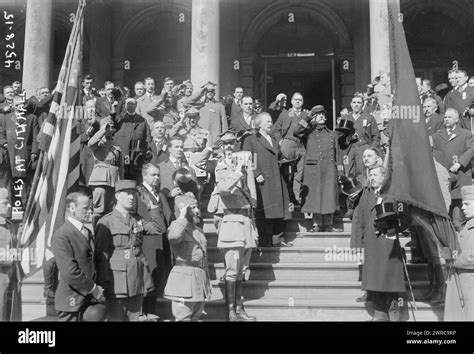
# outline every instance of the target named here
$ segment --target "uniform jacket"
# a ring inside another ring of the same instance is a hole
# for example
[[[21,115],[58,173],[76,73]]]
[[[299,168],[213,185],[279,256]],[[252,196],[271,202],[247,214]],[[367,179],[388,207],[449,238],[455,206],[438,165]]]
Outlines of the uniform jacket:
[[[369,187],[365,188],[355,212],[357,213],[357,218],[360,222],[355,224],[354,219],[352,229],[354,234],[359,234],[364,243],[362,282],[362,289],[367,290],[385,292],[405,292],[405,281],[403,264],[402,260],[400,243],[394,237],[390,238],[383,236],[377,237],[374,222],[376,215],[375,206],[379,201],[373,189]]]
[[[23,116],[26,120],[21,120],[20,124],[25,124],[24,140],[19,140],[17,145],[16,125],[17,123],[16,112],[11,112],[6,114],[0,114],[0,146],[3,146],[6,142],[9,155],[12,174],[13,177],[17,176],[22,171],[16,171],[15,166],[15,145],[22,148],[22,158],[25,159],[24,168],[27,169],[30,161],[31,154],[39,154],[37,138],[39,131],[37,116],[33,114],[24,114]]]
[[[207,101],[204,105],[199,111],[200,115],[199,125],[210,133],[210,143],[211,145],[217,140],[219,135],[228,130],[228,124],[224,106],[220,102],[214,101]]]
[[[202,266],[175,265],[171,271],[166,285],[164,297],[173,300],[178,301],[182,300],[192,302],[201,302],[210,299],[211,290],[208,272],[207,255],[207,242],[203,230],[191,223],[185,219],[179,218],[171,223],[168,232],[169,241],[177,262],[184,261],[199,263]]]
[[[461,164],[461,168],[458,170],[457,175],[458,182],[453,190],[451,190],[451,195],[452,199],[461,199],[460,190],[463,185],[472,185],[471,166],[471,161],[474,156],[474,141],[471,132],[456,126],[451,137],[449,139],[448,136],[447,129],[442,129],[436,132],[433,136],[433,150],[436,151],[439,157],[438,161],[447,169],[449,170],[454,163],[453,161],[457,158],[457,162]]]
[[[335,212],[337,203],[338,191],[336,157],[336,151],[337,139],[335,133],[328,130],[326,126],[320,129],[302,119],[294,131],[294,136],[302,140],[306,150],[303,174],[302,195],[302,206],[301,211],[306,213],[331,214]]]
[[[55,298],[55,308],[60,311],[69,312],[78,312],[85,299],[85,298],[93,288],[95,283],[95,271],[93,241],[88,241],[84,235],[70,222],[66,221],[54,234],[52,238],[52,249],[58,268],[60,275],[59,282]]]
[[[462,231],[458,236],[460,248],[456,255],[454,263],[454,267],[457,274],[464,299],[464,308],[461,307],[458,290],[456,284],[455,275],[451,275],[447,282],[447,286],[444,319],[446,321],[474,321],[474,219],[470,219],[465,225]]]
[[[261,174],[265,180],[263,184],[256,183],[257,195],[257,200],[256,217],[269,219],[276,218],[290,218],[291,214],[288,207],[289,203],[289,197],[286,185],[280,172],[279,161],[281,157],[281,153],[276,139],[272,138],[273,148],[269,143],[259,132],[246,138],[243,145],[243,151],[250,151],[256,160],[256,167],[254,162],[254,175],[256,179]]]
[[[257,195],[254,176],[252,168],[247,168],[244,172],[236,170],[232,163],[223,158],[217,164],[215,169],[216,181],[216,185],[212,194],[217,196],[217,209],[216,214],[222,215],[222,221],[220,224],[218,232],[218,248],[240,247],[252,248],[257,246],[258,235],[255,224],[251,202],[257,202]]]
[[[115,183],[120,179],[124,179],[124,157],[120,147],[113,145],[110,140],[109,144],[99,145],[100,141],[104,136],[105,132],[104,130],[100,130],[89,140],[88,145],[92,152],[95,162],[89,180],[88,185],[95,186],[104,186],[115,187]]]
[[[133,239],[132,232],[134,227],[140,219],[137,215],[130,214],[125,218],[115,207],[114,210],[100,219],[95,231],[96,239],[96,257],[97,283],[105,288],[107,298],[122,297],[130,297],[142,294],[145,294],[154,289],[153,283],[147,261],[142,251],[142,245],[133,247]]]

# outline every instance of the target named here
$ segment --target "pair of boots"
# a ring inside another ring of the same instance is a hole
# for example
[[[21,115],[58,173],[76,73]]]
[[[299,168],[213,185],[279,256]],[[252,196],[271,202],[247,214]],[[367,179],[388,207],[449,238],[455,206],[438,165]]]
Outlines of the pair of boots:
[[[251,322],[256,321],[256,317],[250,316],[246,313],[243,306],[242,291],[242,280],[233,281],[229,280],[225,280],[225,286],[226,308],[226,318],[228,322]]]
[[[431,306],[439,306],[444,304],[445,298],[445,279],[443,271],[442,266],[439,264],[428,263],[428,274],[430,286],[430,290],[426,293],[415,299],[418,301],[429,301]]]

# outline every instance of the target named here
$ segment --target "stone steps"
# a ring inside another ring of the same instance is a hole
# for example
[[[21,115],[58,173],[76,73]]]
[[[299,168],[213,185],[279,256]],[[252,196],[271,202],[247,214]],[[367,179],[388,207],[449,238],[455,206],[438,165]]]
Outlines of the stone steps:
[[[369,321],[372,317],[373,311],[373,307],[371,303],[358,303],[353,300],[329,299],[306,299],[294,298],[290,301],[287,299],[259,299],[245,300],[244,304],[247,314],[256,316],[258,321]],[[415,317],[417,321],[439,321],[442,319],[444,310],[442,307],[438,308],[433,308],[427,304],[423,303],[417,303],[417,309],[415,312]],[[224,300],[214,300],[206,302],[205,309],[206,314],[204,319],[209,320],[223,320],[225,317],[225,304]],[[160,299],[158,302],[158,315],[163,318],[172,318],[170,301],[166,299]],[[412,306],[405,301],[401,313],[401,321],[413,321]]]

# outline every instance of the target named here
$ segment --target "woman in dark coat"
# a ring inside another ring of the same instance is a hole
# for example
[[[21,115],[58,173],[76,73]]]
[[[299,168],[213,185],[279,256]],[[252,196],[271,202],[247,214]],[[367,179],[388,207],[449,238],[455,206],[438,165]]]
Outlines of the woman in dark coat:
[[[284,220],[291,218],[289,194],[281,174],[279,166],[279,160],[281,156],[278,143],[270,134],[273,126],[271,116],[267,113],[261,113],[255,119],[254,124],[258,131],[253,135],[247,137],[244,141],[242,150],[251,152],[254,159],[254,175],[256,180],[257,190],[257,197],[256,220],[259,233],[260,246],[272,246],[271,237],[280,246],[285,246],[292,245],[281,240],[284,229]]]
[[[337,137],[334,132],[330,131],[325,125],[326,119],[326,111],[322,105],[318,105],[312,108],[310,115],[299,123],[293,132],[294,136],[300,138],[303,142],[306,149],[305,162],[303,173],[302,200],[302,206],[301,211],[305,213],[313,213],[313,227],[312,232],[327,231],[327,232],[342,231],[333,226],[333,215],[336,210],[338,189],[337,177],[336,154]]]

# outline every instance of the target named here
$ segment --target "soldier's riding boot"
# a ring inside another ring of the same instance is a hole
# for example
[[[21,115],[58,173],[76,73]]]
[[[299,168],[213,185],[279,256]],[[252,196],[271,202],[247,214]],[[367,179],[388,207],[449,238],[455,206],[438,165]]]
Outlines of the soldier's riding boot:
[[[399,322],[400,320],[400,308],[397,300],[395,299],[393,299],[391,303],[388,311],[389,321],[392,322]]]
[[[238,321],[245,322],[251,322],[256,321],[256,317],[250,316],[246,313],[244,307],[243,308],[242,287],[242,281],[237,279],[236,284],[236,294],[235,296],[236,306],[235,310],[237,315]]]
[[[440,264],[434,264],[434,273],[435,285],[435,289],[433,297],[430,302],[431,307],[432,306],[439,306],[444,304],[445,300],[445,279],[442,267]]]
[[[238,317],[237,317],[235,309],[236,287],[236,283],[235,281],[225,280],[225,288],[226,310],[226,319],[227,321],[232,322],[238,321]]]
[[[423,294],[418,297],[415,297],[416,301],[429,301],[433,298],[435,291],[435,285],[434,268],[434,264],[432,263],[428,263],[428,270],[429,286],[429,290]]]

